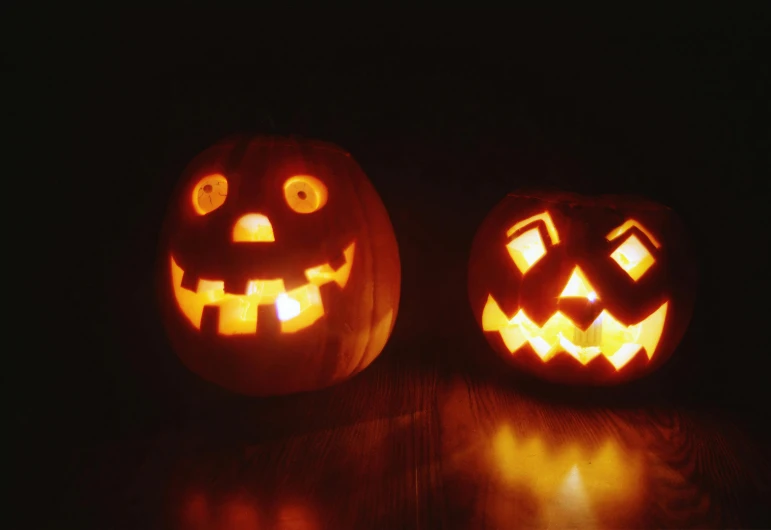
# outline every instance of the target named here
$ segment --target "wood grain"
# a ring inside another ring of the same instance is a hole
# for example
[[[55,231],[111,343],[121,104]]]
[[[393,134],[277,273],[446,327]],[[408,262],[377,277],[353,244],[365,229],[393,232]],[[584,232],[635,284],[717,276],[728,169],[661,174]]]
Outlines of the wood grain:
[[[736,434],[729,423],[685,411],[667,410],[643,410],[579,409],[539,402],[502,387],[456,377],[447,383],[440,393],[439,408],[444,490],[452,516],[448,520],[465,521],[468,528],[636,528],[739,527],[755,524],[762,513],[753,509],[769,499],[768,460],[761,451]]]
[[[737,427],[713,414],[664,407],[616,409],[598,406],[577,408],[543,401],[491,379],[445,374],[391,357],[378,362],[354,380],[326,391],[274,400],[249,400],[236,407],[210,405],[209,412],[187,415],[151,436],[132,436],[81,450],[73,466],[77,471],[64,497],[61,527],[94,528],[163,528],[187,530],[469,528],[678,528],[766,527],[771,521],[766,512],[770,493],[768,451]]]

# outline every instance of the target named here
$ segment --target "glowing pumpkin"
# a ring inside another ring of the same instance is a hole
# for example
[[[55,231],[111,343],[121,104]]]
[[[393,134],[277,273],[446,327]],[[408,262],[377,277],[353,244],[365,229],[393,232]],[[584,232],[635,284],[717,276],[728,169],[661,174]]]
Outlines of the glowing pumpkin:
[[[683,227],[671,209],[641,198],[603,196],[595,198],[552,192],[510,194],[494,208],[479,228],[472,246],[468,275],[468,290],[472,310],[489,343],[502,356],[528,372],[551,381],[568,383],[612,384],[637,378],[656,369],[671,356],[691,317],[696,280],[695,268],[688,252]]]
[[[364,369],[379,355],[389,336],[396,317],[400,292],[400,265],[397,245],[389,217],[375,189],[350,155],[334,145],[308,140],[241,136],[224,140],[199,154],[187,168],[169,208],[161,241],[161,304],[172,345],[184,363],[203,378],[240,393],[255,395],[284,394],[327,387]]]

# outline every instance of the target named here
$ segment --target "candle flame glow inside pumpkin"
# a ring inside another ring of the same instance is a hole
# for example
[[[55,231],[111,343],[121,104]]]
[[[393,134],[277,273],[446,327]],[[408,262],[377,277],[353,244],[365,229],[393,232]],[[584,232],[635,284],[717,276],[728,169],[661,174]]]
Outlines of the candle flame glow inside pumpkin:
[[[663,303],[642,321],[628,326],[623,325],[606,309],[585,329],[579,328],[565,315],[557,310],[543,326],[539,326],[529,318],[524,310],[520,309],[511,318],[505,314],[493,297],[489,294],[482,315],[482,330],[498,332],[510,353],[514,354],[527,343],[543,362],[547,362],[560,352],[565,352],[584,365],[599,355],[603,355],[619,371],[643,348],[649,360],[653,357],[664,328],[669,302]],[[544,223],[552,247],[560,243],[559,235],[549,213],[545,211],[515,224],[507,232],[508,237],[515,236],[505,245],[515,265],[524,274],[547,253],[547,247],[537,227],[527,228],[540,221]],[[634,233],[630,235],[609,255],[636,283],[655,263],[655,259]],[[583,298],[593,303],[599,300],[599,296],[580,268],[575,266],[559,298]],[[633,219],[629,219],[606,235],[606,240],[611,241],[623,237],[633,226],[646,236],[656,249],[661,245],[642,224]]]
[[[309,327],[325,314],[319,286],[334,282],[342,289],[347,284],[352,268],[355,251],[355,242],[351,242],[343,251],[345,263],[335,270],[328,262],[303,270],[308,283],[286,292],[283,279],[249,279],[245,294],[225,293],[224,281],[215,279],[199,279],[195,291],[182,287],[185,272],[171,256],[170,261],[171,273],[174,295],[180,310],[196,329],[200,329],[204,308],[208,306],[216,306],[219,310],[218,333],[222,335],[255,334],[257,329],[258,305],[274,305],[283,333],[293,333]],[[327,199],[327,187],[318,179],[308,175],[298,175],[287,179],[283,187],[285,199],[289,207],[297,213],[303,214],[312,213],[323,207]],[[260,213],[253,212],[240,216],[233,225],[232,236],[233,243],[270,243],[275,241],[272,225],[268,217]],[[206,215],[224,204],[228,189],[227,180],[223,175],[212,175],[203,179],[194,187],[192,202],[197,215]]]

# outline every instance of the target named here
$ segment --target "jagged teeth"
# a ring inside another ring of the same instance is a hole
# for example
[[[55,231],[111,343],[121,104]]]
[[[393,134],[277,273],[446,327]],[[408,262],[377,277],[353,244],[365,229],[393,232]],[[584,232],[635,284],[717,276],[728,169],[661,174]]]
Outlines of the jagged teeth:
[[[354,241],[341,252],[342,258],[305,270],[301,282],[299,277],[293,281],[289,278],[268,280],[230,281],[200,279],[193,273],[188,273],[178,266],[172,256],[170,260],[172,283],[179,308],[192,324],[198,329],[210,319],[216,319],[218,333],[226,335],[248,333],[255,333],[260,311],[275,311],[281,323],[281,331],[290,333],[307,327],[325,314],[319,287],[329,284],[335,284],[340,288],[344,288],[350,274],[354,259]]]

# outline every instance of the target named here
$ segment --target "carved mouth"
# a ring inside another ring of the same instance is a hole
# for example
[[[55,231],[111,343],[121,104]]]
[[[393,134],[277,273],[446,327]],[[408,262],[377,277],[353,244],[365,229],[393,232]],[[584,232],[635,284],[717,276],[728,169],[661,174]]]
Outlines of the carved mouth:
[[[309,282],[287,292],[282,279],[254,279],[249,281],[244,294],[225,293],[223,280],[199,279],[195,291],[182,287],[182,280],[185,272],[171,256],[170,261],[173,290],[179,309],[196,329],[200,330],[205,307],[215,307],[218,313],[217,332],[221,335],[253,334],[257,332],[259,306],[274,306],[281,333],[292,333],[309,327],[325,314],[319,286],[333,282],[343,289],[349,278],[354,258],[355,242],[351,242],[343,251],[345,263],[335,270],[328,262],[305,270],[304,274]]]
[[[576,326],[570,319],[560,312],[556,312],[543,326],[539,326],[530,320],[521,308],[512,319],[507,317],[492,296],[489,296],[483,311],[482,322],[484,331],[495,331],[499,332],[509,352],[513,354],[528,343],[544,363],[550,360],[558,353],[565,352],[584,365],[599,355],[603,355],[618,371],[627,364],[643,347],[649,360],[652,358],[662,334],[668,306],[667,301],[639,323],[628,326],[623,325],[605,310],[584,330]]]

